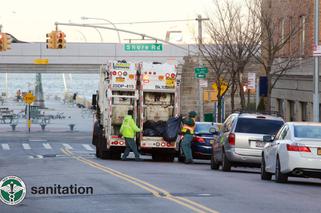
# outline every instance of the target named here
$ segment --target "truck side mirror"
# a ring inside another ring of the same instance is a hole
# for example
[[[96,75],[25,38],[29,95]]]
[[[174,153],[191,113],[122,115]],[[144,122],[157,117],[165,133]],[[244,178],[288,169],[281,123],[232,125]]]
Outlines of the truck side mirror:
[[[92,96],[92,106],[97,106],[97,96],[98,95],[94,94]]]

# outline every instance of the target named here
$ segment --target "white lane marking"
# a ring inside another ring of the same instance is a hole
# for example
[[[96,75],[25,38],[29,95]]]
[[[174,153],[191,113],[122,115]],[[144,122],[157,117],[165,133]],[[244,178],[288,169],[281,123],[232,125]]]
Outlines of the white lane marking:
[[[29,139],[29,142],[47,142],[47,140],[45,139]]]
[[[25,143],[22,144],[23,148],[23,149],[28,150],[32,149],[31,148],[29,144]]]
[[[72,150],[73,148],[68,144],[63,144],[63,146],[67,149],[68,149]]]
[[[52,149],[51,145],[48,143],[43,143],[43,145],[45,148],[46,149]]]
[[[1,144],[3,150],[10,150],[10,148],[8,144]]]
[[[36,155],[38,159],[39,158],[41,159],[44,158],[43,155]]]
[[[94,151],[94,150],[90,145],[86,144],[82,144],[82,145],[86,150],[90,151]]]

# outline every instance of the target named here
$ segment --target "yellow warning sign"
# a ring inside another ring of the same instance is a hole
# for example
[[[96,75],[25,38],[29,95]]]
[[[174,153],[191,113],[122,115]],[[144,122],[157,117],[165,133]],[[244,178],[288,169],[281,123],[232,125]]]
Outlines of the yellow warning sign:
[[[27,104],[32,104],[35,100],[36,97],[30,92],[28,92],[23,98],[24,102]]]

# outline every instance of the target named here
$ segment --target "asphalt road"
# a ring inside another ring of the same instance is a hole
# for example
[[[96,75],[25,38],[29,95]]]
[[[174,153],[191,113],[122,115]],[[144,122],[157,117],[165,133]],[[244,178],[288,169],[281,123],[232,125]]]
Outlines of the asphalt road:
[[[194,164],[190,165],[181,164],[177,162],[173,163],[152,162],[150,157],[145,157],[144,162],[100,160],[95,157],[93,147],[90,143],[91,139],[91,133],[71,132],[53,132],[44,134],[40,132],[36,132],[29,135],[22,132],[14,135],[9,132],[0,134],[0,178],[10,175],[16,175],[23,179],[27,187],[27,196],[18,206],[8,206],[0,202],[0,212],[31,212],[35,213],[52,212],[154,212],[244,212],[281,212],[321,212],[321,179],[306,179],[290,178],[288,184],[278,184],[273,181],[260,181],[259,169],[234,168],[232,172],[211,171],[208,161],[198,161]],[[54,186],[54,184],[64,186],[76,185],[93,188],[93,194],[84,195],[32,194],[31,187],[42,187]]]

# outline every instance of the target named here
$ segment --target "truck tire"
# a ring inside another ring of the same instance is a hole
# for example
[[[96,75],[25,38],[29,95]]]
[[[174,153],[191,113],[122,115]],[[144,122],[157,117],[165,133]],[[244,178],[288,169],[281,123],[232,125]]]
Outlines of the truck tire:
[[[102,129],[100,126],[99,130],[99,134],[97,136],[96,152],[96,156],[99,158],[104,159],[111,159],[111,154],[110,150],[106,150],[105,138],[102,131]]]
[[[165,160],[163,161],[170,162],[174,162],[175,156],[174,154],[166,154],[167,155],[164,155],[163,159]]]
[[[154,153],[152,155],[152,160],[158,162],[162,160],[160,156],[158,155],[160,154]]]
[[[229,172],[227,171],[231,171],[231,164],[227,158],[226,154],[225,153],[223,149],[222,156],[222,171]]]
[[[92,144],[96,146],[97,144],[98,137],[101,131],[100,126],[98,121],[97,120],[94,124],[93,130],[92,143]]]
[[[121,158],[121,152],[119,151],[111,151],[111,159],[116,160],[120,160]]]

